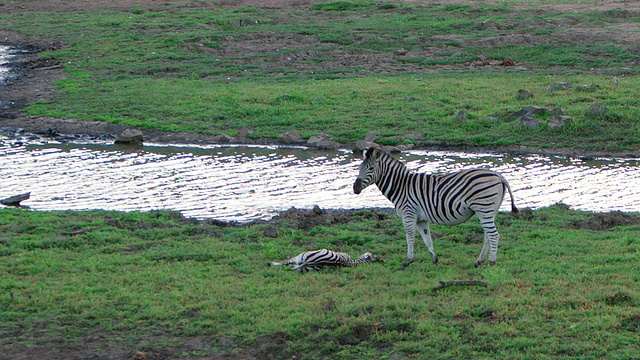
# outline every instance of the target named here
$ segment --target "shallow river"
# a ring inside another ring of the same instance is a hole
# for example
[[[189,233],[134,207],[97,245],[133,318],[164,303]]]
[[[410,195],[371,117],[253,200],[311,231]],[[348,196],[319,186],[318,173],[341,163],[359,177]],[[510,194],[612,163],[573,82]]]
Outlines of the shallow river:
[[[360,159],[347,152],[324,152],[300,148],[218,147],[165,147],[149,145],[137,151],[115,146],[97,145],[64,145],[60,144],[26,145],[0,137],[0,199],[31,191],[31,198],[21,204],[36,210],[82,210],[87,209],[138,210],[167,209],[177,210],[189,217],[241,221],[267,219],[291,207],[307,209],[317,205],[324,209],[335,208],[347,209],[373,207],[392,207],[374,185],[359,195],[353,194],[352,189]],[[400,156],[412,170],[427,172],[445,172],[478,167],[490,168],[502,173],[510,183],[519,208],[536,208],[562,202],[578,209],[598,211],[620,210],[640,212],[640,159],[598,159],[589,161],[573,158],[538,156],[513,156],[504,154],[412,151]],[[502,210],[509,210],[509,201],[505,199]]]
[[[9,75],[10,69],[9,64],[10,66],[10,60],[13,56],[10,48],[4,45],[0,45],[0,86],[4,85]]]
[[[7,81],[11,79],[13,75],[11,67],[11,61],[18,56],[22,54],[26,53],[26,51],[12,48],[8,46],[0,44],[0,86],[6,85]]]

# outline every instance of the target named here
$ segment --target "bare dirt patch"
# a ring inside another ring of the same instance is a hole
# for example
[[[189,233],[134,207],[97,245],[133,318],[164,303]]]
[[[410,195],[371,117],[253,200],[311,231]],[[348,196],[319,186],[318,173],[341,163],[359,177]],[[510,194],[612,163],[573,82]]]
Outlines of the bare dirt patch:
[[[28,38],[16,33],[0,31],[0,44],[11,45],[21,51],[21,55],[12,60],[12,74],[0,93],[0,119],[14,118],[20,116],[24,107],[37,101],[53,99],[56,95],[56,88],[52,83],[65,77],[60,63],[52,59],[41,58],[38,53],[58,49],[66,45],[62,42],[52,39]]]
[[[615,227],[640,225],[640,217],[628,214],[618,211],[611,211],[613,212],[595,214],[588,220],[575,223],[573,227],[577,229],[602,230],[608,230]]]

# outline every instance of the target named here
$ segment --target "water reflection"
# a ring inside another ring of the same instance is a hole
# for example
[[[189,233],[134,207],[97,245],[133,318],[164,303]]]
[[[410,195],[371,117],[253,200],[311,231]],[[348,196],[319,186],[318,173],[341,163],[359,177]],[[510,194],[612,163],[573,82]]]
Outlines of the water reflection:
[[[312,150],[269,147],[210,147],[206,148],[145,146],[143,150],[133,151],[113,146],[87,145],[10,145],[0,138],[0,175],[2,182],[0,198],[31,191],[31,199],[22,203],[36,210],[80,210],[89,209],[138,210],[169,209],[178,210],[188,217],[244,221],[268,218],[291,207],[308,208],[318,205],[322,208],[341,208],[390,207],[391,203],[374,187],[367,188],[361,195],[353,195],[352,188],[360,159],[347,152],[330,153]],[[613,210],[640,211],[640,171],[638,159],[598,159],[590,161],[573,158],[444,152],[427,152],[413,151],[400,156],[413,170],[428,172],[448,172],[466,168],[487,167],[502,173],[511,184],[518,206],[535,208],[563,202],[577,209],[604,211]],[[510,209],[505,200],[503,210]]]
[[[5,85],[5,84],[9,77],[10,71],[10,59],[15,56],[13,52],[9,46],[0,45],[0,86]]]

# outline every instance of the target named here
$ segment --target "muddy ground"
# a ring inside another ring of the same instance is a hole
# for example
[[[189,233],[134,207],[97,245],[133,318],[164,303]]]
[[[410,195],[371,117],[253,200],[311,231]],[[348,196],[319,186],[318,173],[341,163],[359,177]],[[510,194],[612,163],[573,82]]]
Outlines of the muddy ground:
[[[120,125],[93,122],[30,116],[24,112],[24,107],[37,101],[51,99],[56,96],[56,88],[53,83],[64,78],[63,65],[52,60],[39,58],[38,53],[61,48],[67,45],[57,39],[38,39],[0,30],[0,44],[9,45],[29,51],[18,59],[14,68],[14,77],[5,85],[0,87],[0,131],[7,133],[23,132],[51,136],[63,134],[80,138],[114,138],[128,127]],[[22,345],[7,345],[0,348],[0,360],[7,359],[172,359],[194,350],[207,351],[217,344],[233,347],[233,340],[225,338],[201,338],[180,339],[180,344],[172,347],[136,349],[122,347],[114,334],[94,333],[76,343],[70,344],[68,339],[56,338],[50,334],[44,335],[51,343],[26,347]],[[135,7],[149,8],[162,7],[164,0],[107,0],[97,1],[75,0],[32,0],[26,1],[0,0],[0,11],[11,13],[38,11],[72,11],[94,9],[129,9]],[[348,221],[355,213],[351,211],[301,211],[293,209],[276,218],[271,222],[304,230],[319,224],[329,225]],[[225,354],[205,357],[207,359],[270,359],[281,358],[286,348],[286,336],[281,333],[257,339],[254,346]],[[207,3],[184,1],[185,6],[203,7],[226,6],[253,6],[266,8],[305,7],[322,0],[222,0],[216,5]],[[144,130],[145,142],[195,144],[215,143],[214,137],[195,133],[169,133],[158,131]],[[558,11],[572,11],[588,7],[601,10],[622,9],[636,13],[640,10],[640,1],[603,0],[593,4],[560,4],[543,6]],[[616,212],[594,216],[593,220],[571,225],[575,227],[602,230],[615,226],[639,224],[637,217]],[[384,72],[399,71],[388,56],[363,57],[348,53],[349,58],[336,58],[329,60],[340,66],[349,61],[369,62],[370,68]],[[600,38],[614,37],[619,41],[640,42],[640,28],[637,24],[627,32],[607,33],[604,29],[596,35]],[[257,51],[265,47],[281,46],[278,41],[286,42],[289,47],[292,38],[286,37],[269,36],[264,38],[247,39]],[[572,33],[576,41],[581,41],[588,30],[576,27]],[[550,152],[571,155],[602,155],[598,154],[576,154],[572,149],[560,149]],[[266,229],[277,236],[277,225],[270,226]],[[446,2],[474,3],[466,0],[440,0]],[[372,212],[373,216],[391,216],[386,213]],[[519,41],[514,37],[505,41]],[[216,224],[224,227],[233,224]],[[26,335],[38,337],[36,333]],[[407,0],[416,3],[421,0]],[[197,356],[192,359],[205,359]],[[155,342],[149,337],[149,343]]]

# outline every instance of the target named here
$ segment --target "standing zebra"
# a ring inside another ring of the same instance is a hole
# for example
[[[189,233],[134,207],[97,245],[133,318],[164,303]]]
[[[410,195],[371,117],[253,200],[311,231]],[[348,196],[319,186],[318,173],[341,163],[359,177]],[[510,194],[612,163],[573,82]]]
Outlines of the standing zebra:
[[[304,252],[293,258],[280,262],[273,262],[269,264],[272,266],[284,266],[294,264],[296,265],[290,268],[302,272],[308,271],[310,269],[318,270],[325,266],[336,267],[353,267],[365,262],[371,262],[373,259],[371,253],[366,253],[362,255],[356,260],[352,260],[348,254],[339,252],[335,252],[325,249],[309,251]]]
[[[475,263],[476,267],[483,263],[489,252],[489,265],[496,265],[499,235],[495,225],[496,216],[505,194],[505,189],[510,193],[512,212],[518,212],[511,190],[506,180],[500,175],[492,171],[480,169],[466,170],[449,174],[433,174],[415,173],[406,168],[405,164],[377,148],[371,148],[366,151],[364,159],[359,169],[359,174],[354,184],[354,193],[358,194],[369,185],[376,184],[380,190],[394,205],[398,216],[402,219],[405,230],[408,249],[408,258],[403,267],[410,265],[414,259],[414,244],[416,228],[418,229],[432,257],[433,263],[437,263],[438,259],[434,249],[428,223],[447,225],[456,225],[469,220],[475,212],[484,230],[484,244],[479,257]]]

